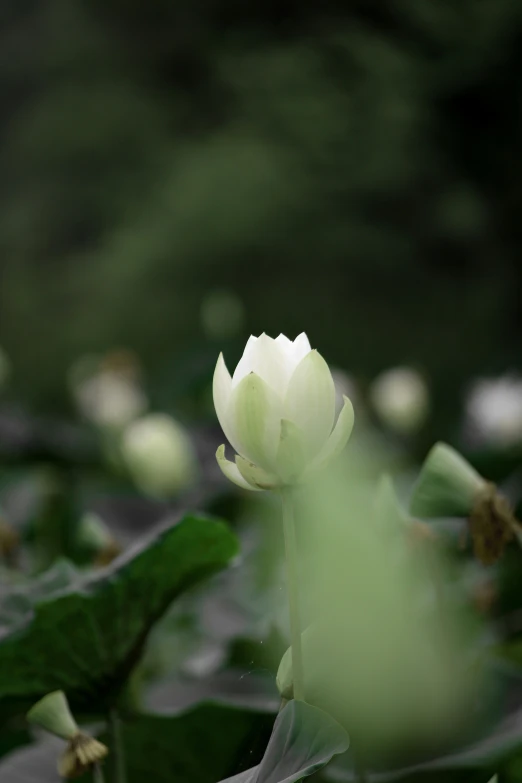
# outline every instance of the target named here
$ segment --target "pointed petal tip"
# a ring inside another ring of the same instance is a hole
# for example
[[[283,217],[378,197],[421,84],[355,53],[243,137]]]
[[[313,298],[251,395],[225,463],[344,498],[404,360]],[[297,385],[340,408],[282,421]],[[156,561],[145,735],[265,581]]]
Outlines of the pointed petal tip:
[[[253,486],[246,481],[241,474],[235,462],[228,461],[225,456],[225,445],[223,444],[218,447],[216,454],[216,458],[219,466],[226,478],[236,485],[243,489],[251,491],[260,491],[257,487]]]

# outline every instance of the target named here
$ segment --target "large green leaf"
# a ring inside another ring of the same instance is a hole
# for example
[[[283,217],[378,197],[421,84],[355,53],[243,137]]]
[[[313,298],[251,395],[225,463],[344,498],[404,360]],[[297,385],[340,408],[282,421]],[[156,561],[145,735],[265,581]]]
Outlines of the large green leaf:
[[[334,755],[345,752],[349,743],[347,734],[341,726],[325,712],[303,702],[290,701],[278,716],[266,751],[260,764],[223,781],[221,783],[293,783],[312,774],[327,764]]]
[[[26,601],[30,608],[17,601],[20,612],[15,611],[11,600],[8,613],[0,614],[0,712],[5,713],[25,709],[49,691],[60,689],[65,691],[74,710],[97,713],[113,704],[140,656],[150,629],[179,594],[199,581],[224,567],[237,551],[237,539],[224,523],[202,517],[186,516],[179,523],[170,526],[113,563],[111,567],[93,576],[77,576],[69,586],[40,598],[33,587]]]
[[[228,704],[207,702],[178,713],[141,715],[120,724],[124,748],[127,783],[214,783],[219,779],[261,759],[273,726],[274,715],[272,711],[239,708]],[[65,742],[47,737],[44,741],[14,752],[0,762],[0,780],[17,783],[57,783],[56,767],[58,758],[65,748]],[[110,753],[103,766],[106,783],[114,783],[111,737],[104,733],[99,738],[108,745]],[[90,775],[81,780],[89,783]]]

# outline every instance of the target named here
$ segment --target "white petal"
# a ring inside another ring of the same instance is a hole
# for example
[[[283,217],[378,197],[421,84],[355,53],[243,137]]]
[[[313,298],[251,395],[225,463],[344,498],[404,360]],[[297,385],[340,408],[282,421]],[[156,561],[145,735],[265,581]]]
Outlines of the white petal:
[[[311,351],[300,362],[290,379],[284,405],[285,417],[295,423],[303,433],[308,451],[311,457],[315,457],[328,438],[332,430],[335,414],[335,388],[332,376],[327,364],[317,351]]]
[[[311,465],[310,472],[323,467],[328,462],[337,457],[343,450],[352,432],[354,421],[354,413],[353,406],[348,397],[343,396],[344,404],[332,433],[325,445]]]
[[[220,354],[215,370],[213,380],[213,392],[214,404],[217,416],[224,433],[231,444],[234,445],[233,423],[227,413],[229,407],[232,389],[232,380],[227,368],[222,354]]]
[[[293,342],[293,354],[296,366],[312,349],[306,333],[302,332]]]
[[[278,480],[275,475],[268,472],[250,462],[239,455],[236,454],[235,461],[239,471],[242,476],[248,484],[260,490],[266,490],[276,488],[279,484]]]
[[[221,444],[216,453],[216,458],[219,466],[225,476],[236,485],[244,489],[252,491],[260,491],[257,487],[250,485],[243,477],[239,471],[236,464],[226,459],[225,454],[225,446]]]
[[[280,441],[277,454],[277,471],[283,482],[289,484],[295,483],[302,473],[305,465],[306,459],[304,439],[301,430],[291,421],[284,419],[281,422],[281,432]]]
[[[293,360],[294,345],[292,341],[282,333],[274,340],[278,345],[283,353],[285,357],[288,362],[292,362]]]
[[[271,472],[274,464],[279,438],[282,404],[280,399],[260,376],[252,372],[240,382],[239,386],[232,392],[228,416],[233,422],[234,435],[237,442],[237,451],[253,463]]]
[[[283,396],[291,370],[285,357],[285,353],[277,342],[266,334],[262,334],[251,346],[247,355],[245,350],[244,363],[241,368],[241,374],[248,366],[248,372],[254,372],[261,378],[276,392]],[[240,366],[239,364],[233,379],[233,386],[236,386],[236,374]]]
[[[241,380],[254,370],[253,363],[253,351],[258,338],[252,335],[251,335],[247,342],[242,356],[234,372],[232,379],[232,386],[233,388],[237,386]]]

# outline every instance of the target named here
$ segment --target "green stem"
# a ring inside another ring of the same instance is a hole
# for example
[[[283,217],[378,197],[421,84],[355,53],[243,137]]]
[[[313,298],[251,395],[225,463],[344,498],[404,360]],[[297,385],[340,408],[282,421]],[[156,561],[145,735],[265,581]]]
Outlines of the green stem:
[[[357,783],[368,783],[368,777],[364,763],[361,758],[358,754],[354,752],[354,759],[355,771]]]
[[[286,560],[290,621],[294,699],[304,701],[304,678],[299,601],[297,548],[292,499],[289,490],[281,492],[282,502]]]
[[[114,771],[114,783],[126,783],[126,774],[125,755],[121,731],[120,719],[116,710],[111,710],[109,717],[109,725],[111,740],[111,751],[113,755]]]
[[[104,783],[104,777],[102,769],[101,764],[97,763],[93,765],[93,783]]]

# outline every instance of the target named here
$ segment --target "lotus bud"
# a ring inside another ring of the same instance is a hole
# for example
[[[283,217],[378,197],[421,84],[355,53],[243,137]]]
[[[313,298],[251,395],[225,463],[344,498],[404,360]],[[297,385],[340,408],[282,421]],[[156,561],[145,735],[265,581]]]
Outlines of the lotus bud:
[[[217,415],[225,435],[237,453],[234,463],[226,459],[224,444],[216,453],[218,463],[225,477],[244,489],[255,490],[275,489],[300,483],[321,469],[342,451],[352,431],[354,418],[353,406],[346,396],[343,407],[335,422],[336,400],[334,382],[328,365],[318,352],[311,349],[307,336],[303,333],[293,342],[283,335],[273,339],[264,334],[259,337],[251,336],[232,377],[229,373],[221,354],[218,360],[213,380],[213,395]]]
[[[475,556],[485,565],[491,564],[497,561],[501,555],[507,542],[515,535],[520,536],[520,528],[507,501],[498,491],[495,485],[487,481],[456,451],[444,443],[438,443],[432,448],[423,466],[411,500],[411,510],[414,515],[429,518],[447,516],[466,517],[473,542]]]
[[[80,547],[90,553],[93,557],[95,566],[104,566],[109,564],[121,553],[122,548],[113,536],[105,523],[96,513],[88,512],[80,519],[78,542]]]
[[[58,763],[58,773],[63,778],[70,779],[78,777],[107,756],[108,748],[89,735],[81,732],[72,715],[65,694],[61,691],[55,691],[45,696],[31,708],[27,715],[28,721],[67,741],[67,746]]]
[[[154,497],[163,498],[172,496],[187,488],[194,481],[197,471],[197,464],[194,450],[188,433],[170,416],[158,413],[148,415],[134,422],[127,427],[122,438],[122,455],[137,485],[144,491]]]
[[[418,372],[408,367],[398,367],[387,371],[378,376],[371,386],[370,395],[373,406],[380,419],[390,428],[402,433],[408,433],[416,431],[424,422],[429,411],[429,396],[428,389],[424,380]]]

